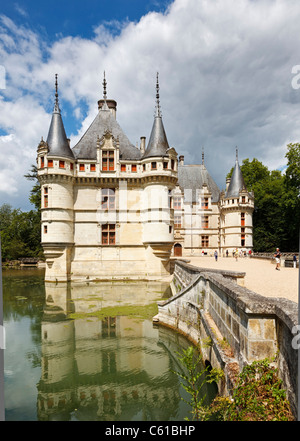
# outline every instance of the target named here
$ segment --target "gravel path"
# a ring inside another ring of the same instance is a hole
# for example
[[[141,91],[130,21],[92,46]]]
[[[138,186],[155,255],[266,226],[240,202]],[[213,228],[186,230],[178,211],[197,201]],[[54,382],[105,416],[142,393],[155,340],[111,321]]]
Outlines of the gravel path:
[[[183,257],[183,258],[190,261],[190,264],[201,267],[234,270],[246,273],[244,284],[245,287],[257,293],[267,297],[283,297],[298,303],[298,287],[299,269],[281,267],[279,271],[275,270],[275,263],[265,259],[238,258],[237,262],[233,257],[224,258],[226,257],[218,258],[217,263],[213,257],[188,257]]]

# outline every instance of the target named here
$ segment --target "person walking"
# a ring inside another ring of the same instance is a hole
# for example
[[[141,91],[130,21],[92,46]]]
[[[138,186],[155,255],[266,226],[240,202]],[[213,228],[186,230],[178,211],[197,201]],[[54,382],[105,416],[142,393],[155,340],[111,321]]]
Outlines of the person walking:
[[[293,267],[296,268],[297,268],[297,257],[295,253],[293,256]]]
[[[219,260],[218,259],[218,254],[217,249],[214,253],[215,261]]]
[[[279,248],[276,248],[276,251],[274,255],[276,263],[275,271],[276,270],[280,270],[280,260],[281,254]]]

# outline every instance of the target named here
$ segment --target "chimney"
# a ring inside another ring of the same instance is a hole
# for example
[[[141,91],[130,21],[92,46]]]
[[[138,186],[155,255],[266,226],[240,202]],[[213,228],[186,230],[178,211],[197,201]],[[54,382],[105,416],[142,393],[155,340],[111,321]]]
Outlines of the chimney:
[[[145,152],[145,147],[146,137],[142,136],[140,139],[141,141],[140,146],[140,150],[143,155]]]
[[[184,156],[182,155],[180,156],[179,157],[179,165],[183,166],[184,164]]]
[[[227,178],[226,181],[226,192],[227,192],[231,179],[232,178]]]
[[[98,109],[99,111],[102,107],[105,101],[109,109],[115,118],[116,120],[116,116],[117,102],[114,100],[109,99],[103,100],[105,99],[100,99],[98,102]]]

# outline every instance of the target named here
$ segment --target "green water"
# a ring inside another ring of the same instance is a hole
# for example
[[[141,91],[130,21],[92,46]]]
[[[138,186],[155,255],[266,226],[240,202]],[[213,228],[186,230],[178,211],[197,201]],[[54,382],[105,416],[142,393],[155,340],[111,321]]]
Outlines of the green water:
[[[44,284],[42,270],[3,270],[4,323],[6,338],[6,347],[4,353],[5,403],[7,421],[36,421],[40,420],[85,421],[183,421],[186,416],[190,416],[190,407],[181,398],[188,399],[177,375],[170,371],[181,370],[176,353],[190,344],[186,339],[174,332],[154,325],[151,319],[156,310],[156,301],[169,295],[168,285],[160,283],[102,283]],[[215,393],[215,387],[210,385],[206,391],[208,402]]]

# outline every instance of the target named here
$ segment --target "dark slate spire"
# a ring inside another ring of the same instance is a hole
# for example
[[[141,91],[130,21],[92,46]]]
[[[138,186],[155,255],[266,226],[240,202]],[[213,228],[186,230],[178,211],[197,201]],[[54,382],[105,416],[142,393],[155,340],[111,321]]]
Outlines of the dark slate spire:
[[[163,125],[160,107],[159,98],[159,87],[158,74],[157,72],[156,93],[156,108],[153,126],[152,129],[149,141],[147,148],[143,157],[166,156],[166,152],[169,148],[167,137]]]
[[[49,148],[48,156],[56,156],[60,157],[75,158],[70,148],[68,140],[65,131],[60,111],[58,100],[58,90],[57,73],[55,76],[55,102],[50,126],[47,139],[47,143]]]
[[[238,157],[238,150],[236,147],[236,157],[235,166],[233,171],[228,189],[226,193],[225,197],[229,198],[232,197],[238,197],[239,195],[240,190],[245,189],[246,189],[245,183],[243,177],[239,164]]]

